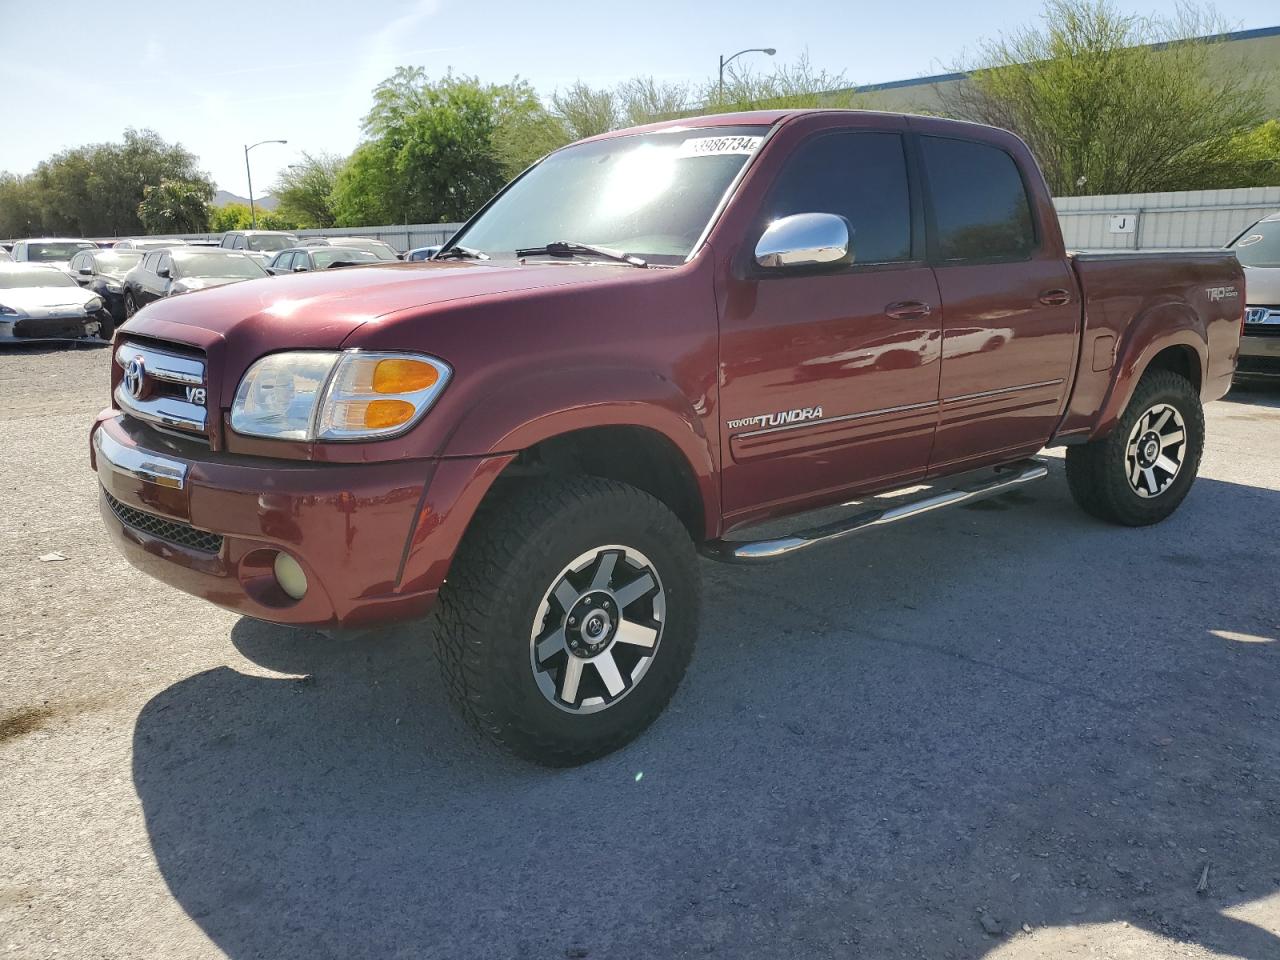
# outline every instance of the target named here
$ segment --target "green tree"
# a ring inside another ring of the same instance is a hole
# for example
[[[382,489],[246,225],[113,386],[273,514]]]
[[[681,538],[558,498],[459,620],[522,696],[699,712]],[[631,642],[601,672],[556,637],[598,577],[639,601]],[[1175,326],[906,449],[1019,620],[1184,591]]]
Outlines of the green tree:
[[[147,185],[144,189],[144,198],[139,207],[138,216],[149,233],[198,233],[208,231],[211,211],[209,207],[214,195],[214,190],[208,182],[164,179],[158,186]]]
[[[336,220],[334,195],[339,175],[346,162],[345,158],[331,154],[312,154],[304,152],[302,162],[292,165],[280,174],[272,192],[279,202],[277,209],[280,215],[304,228],[325,228],[335,226]]]
[[[45,232],[34,184],[30,179],[9,173],[0,173],[0,237],[13,238],[37,235]]]
[[[253,229],[253,220],[250,206],[246,203],[233,202],[211,208],[209,232],[220,233],[232,230],[244,230]],[[257,210],[257,222],[256,229],[290,231],[304,228],[298,222],[280,210],[267,210],[259,206]]]
[[[40,214],[40,232],[95,236],[145,233],[139,211],[147,187],[158,187],[167,180],[206,185],[211,196],[214,187],[208,177],[196,167],[196,157],[180,145],[167,143],[153,131],[127,129],[120,143],[91,144],[66,150],[40,163],[28,179]]]
[[[707,83],[701,92],[703,112],[718,113],[768,109],[797,109],[821,107],[846,108],[857,106],[860,100],[843,73],[832,73],[814,67],[806,51],[792,64],[779,64],[768,73],[757,73],[746,61],[737,61],[726,70],[722,92],[718,78]]]
[[[541,116],[531,87],[518,80],[506,85],[483,84],[475,78],[448,74],[433,82],[421,68],[400,68],[374,90],[374,104],[363,122],[365,139],[339,174],[333,195],[336,218],[340,225],[407,222],[441,222],[465,219],[505,183],[514,167],[527,162],[543,143],[555,139],[554,131]],[[523,129],[524,137],[511,136],[511,129]]]
[[[943,93],[943,113],[1014,130],[1029,144],[1039,160],[1052,190],[1058,195],[1143,192],[1203,188],[1210,183],[1241,183],[1242,138],[1264,119],[1262,78],[1249,74],[1246,66],[1221,73],[1210,69],[1209,56],[1224,28],[1214,15],[1185,6],[1174,19],[1146,18],[1120,13],[1109,0],[1047,0],[1039,26],[1024,27],[983,44],[974,62],[958,65],[970,78]]]

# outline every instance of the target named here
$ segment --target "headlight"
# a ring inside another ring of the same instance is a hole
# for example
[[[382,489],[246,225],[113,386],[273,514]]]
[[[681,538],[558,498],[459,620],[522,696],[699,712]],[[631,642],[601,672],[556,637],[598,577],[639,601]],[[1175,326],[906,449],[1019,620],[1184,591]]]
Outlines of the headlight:
[[[18,312],[16,309],[0,304],[0,316],[17,316]]]
[[[95,313],[102,309],[104,304],[101,298],[97,297],[93,297],[86,302],[85,307],[86,313]]]
[[[231,427],[240,434],[291,440],[355,440],[383,438],[402,433],[416,423],[434,403],[450,379],[452,369],[443,361],[424,355],[347,350],[342,352],[298,351],[268,355],[255,363],[240,382],[231,411]]]
[[[123,288],[122,283],[116,281],[108,280],[104,283],[105,288],[109,293],[118,294],[123,293]]]

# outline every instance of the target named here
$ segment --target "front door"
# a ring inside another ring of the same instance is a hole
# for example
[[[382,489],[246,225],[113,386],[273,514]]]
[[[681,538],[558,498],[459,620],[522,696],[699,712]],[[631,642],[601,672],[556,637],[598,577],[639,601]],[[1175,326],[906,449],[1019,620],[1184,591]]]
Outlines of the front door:
[[[909,184],[904,138],[893,118],[874,118],[875,127],[825,129],[803,137],[787,155],[765,196],[741,262],[735,265],[721,301],[721,416],[724,507],[729,524],[835,500],[854,490],[923,476],[935,431],[941,331],[940,296],[931,270],[923,261],[923,241]],[[840,267],[795,272],[757,267],[750,254],[766,225],[779,218],[810,211],[842,215],[851,226],[853,262]]]

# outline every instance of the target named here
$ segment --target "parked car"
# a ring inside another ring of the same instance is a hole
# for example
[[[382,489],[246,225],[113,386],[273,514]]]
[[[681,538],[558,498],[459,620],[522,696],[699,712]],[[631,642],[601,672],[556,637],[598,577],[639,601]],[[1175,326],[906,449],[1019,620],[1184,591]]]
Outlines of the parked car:
[[[266,267],[267,272],[273,275],[292,272],[296,273],[319,269],[325,269],[350,266],[363,263],[377,263],[382,261],[374,254],[367,251],[342,247],[298,247],[287,249],[275,255]]]
[[[1240,234],[1229,246],[1243,266],[1246,279],[1245,288],[1247,301],[1238,372],[1242,377],[1280,378],[1280,211],[1258,221]]]
[[[264,265],[279,251],[299,245],[298,237],[291,233],[281,231],[249,230],[247,231],[229,231],[224,234],[219,245],[222,249],[241,251],[251,254]]]
[[[269,276],[258,259],[249,253],[227,250],[174,248],[145,252],[142,260],[125,275],[123,286],[124,315],[129,318],[148,303],[174,295]]]
[[[1154,524],[1176,511],[1193,484],[1206,437],[1201,403],[1224,395],[1235,371],[1243,307],[1243,269],[1230,252],[1068,255],[1046,184],[1025,144],[1007,131],[944,119],[822,109],[690,118],[607,134],[553,152],[505,188],[437,254],[429,270],[382,265],[290,276],[154,305],[120,331],[112,369],[113,406],[90,429],[103,518],[119,550],[146,573],[246,616],[325,629],[414,619],[429,612],[450,695],[475,726],[523,756],[552,765],[583,763],[637,736],[665,708],[690,660],[700,619],[697,553],[732,564],[772,561],[921,514],[1024,487],[1049,472],[1034,456],[1044,446],[1065,446],[1067,486],[1085,512],[1120,525]],[[814,527],[801,512],[856,501],[860,509]],[[886,357],[897,340],[894,362],[848,363],[861,348]],[[785,520],[790,533],[750,533],[747,525]],[[179,447],[154,424],[201,440]],[[945,591],[946,557],[927,571]],[[1135,616],[1150,601],[1134,583]]]
[[[383,241],[371,238],[359,237],[309,237],[301,240],[298,245],[304,247],[327,246],[339,246],[351,249],[364,250],[374,254],[378,259],[388,261],[401,259],[400,254],[389,244]]]
[[[18,262],[37,263],[57,268],[65,272],[69,272],[69,261],[77,251],[87,249],[97,249],[96,244],[91,241],[78,239],[42,238],[16,241],[12,251],[13,261]]]
[[[27,262],[0,262],[0,342],[28,342],[53,339],[75,339],[94,336],[100,332],[102,324],[109,321],[102,299],[90,291],[84,290],[62,270],[55,267]]]
[[[168,248],[187,245],[187,241],[180,239],[150,238],[127,238],[114,242],[113,249],[121,250],[144,250]]]
[[[90,290],[102,299],[106,307],[107,316],[100,332],[104,338],[110,338],[116,326],[126,318],[124,303],[124,279],[129,270],[138,265],[143,256],[144,251],[113,249],[109,250],[86,250],[78,252],[70,261],[70,275],[80,286]]]
[[[431,245],[412,249],[407,252],[403,258],[407,261],[424,261],[432,258],[442,247],[442,245]]]

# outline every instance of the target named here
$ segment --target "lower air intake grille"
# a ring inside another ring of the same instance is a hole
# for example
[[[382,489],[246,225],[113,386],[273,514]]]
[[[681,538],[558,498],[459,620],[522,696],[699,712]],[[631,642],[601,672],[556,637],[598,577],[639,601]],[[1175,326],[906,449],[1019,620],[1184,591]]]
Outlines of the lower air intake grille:
[[[203,553],[216,554],[220,551],[223,541],[223,536],[198,530],[192,526],[135,509],[122,503],[103,490],[105,497],[114,515],[127,526],[165,541]]]

